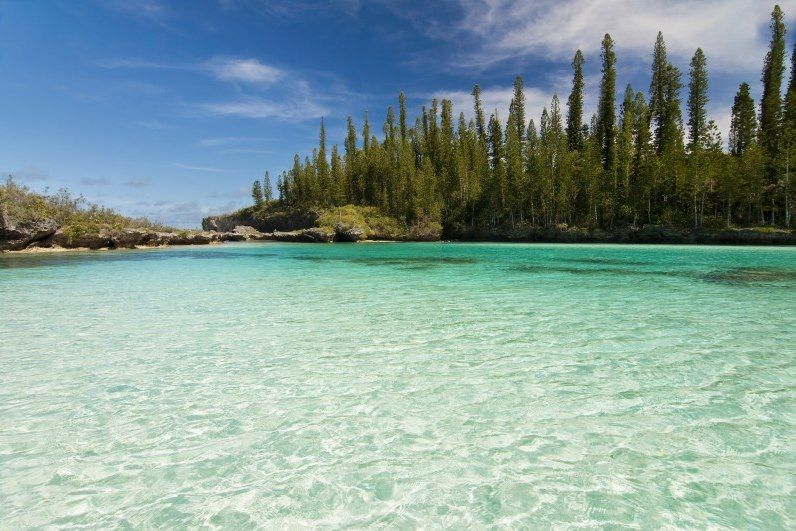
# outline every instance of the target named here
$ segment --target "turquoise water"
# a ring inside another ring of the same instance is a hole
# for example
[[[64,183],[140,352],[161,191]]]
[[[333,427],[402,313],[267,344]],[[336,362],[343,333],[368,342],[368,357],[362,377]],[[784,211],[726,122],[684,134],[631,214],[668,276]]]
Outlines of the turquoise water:
[[[796,506],[796,249],[705,247],[407,244],[317,245],[254,243],[204,247],[0,257],[0,527],[170,527],[523,527],[574,526],[795,528]]]

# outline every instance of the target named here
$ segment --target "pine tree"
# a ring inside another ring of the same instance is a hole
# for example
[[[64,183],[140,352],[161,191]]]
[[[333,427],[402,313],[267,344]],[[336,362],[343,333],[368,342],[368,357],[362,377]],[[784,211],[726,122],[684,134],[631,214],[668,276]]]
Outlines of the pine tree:
[[[600,86],[600,93],[598,113],[598,122],[597,139],[601,149],[604,170],[613,171],[615,160],[615,109],[616,87],[616,72],[615,68],[616,60],[613,41],[610,35],[606,34],[602,42],[602,78]]]
[[[367,111],[365,111],[362,135],[363,139],[363,150],[366,154],[370,147],[370,141],[371,137],[369,120]]]
[[[569,96],[567,103],[568,110],[567,115],[567,126],[566,130],[568,139],[568,146],[570,150],[581,150],[583,146],[583,92],[584,88],[583,71],[584,58],[581,50],[577,50],[572,62],[573,73],[572,90]]]
[[[401,141],[405,141],[407,137],[407,119],[406,96],[402,90],[399,94],[399,119],[400,135]]]
[[[491,171],[492,179],[489,187],[492,192],[490,200],[490,215],[494,225],[505,210],[505,196],[506,192],[505,187],[505,162],[503,148],[503,137],[501,125],[496,113],[490,116],[489,127],[489,142],[490,156],[492,172]]]
[[[632,211],[628,203],[631,180],[634,168],[635,148],[636,110],[635,93],[632,86],[628,83],[620,111],[620,120],[617,138],[617,166],[616,177],[619,200],[622,207],[627,207],[618,214],[629,221]]]
[[[734,99],[731,114],[731,119],[729,141],[729,149],[731,154],[737,157],[742,156],[750,144],[754,143],[757,135],[757,123],[754,106],[754,101],[750,95],[750,86],[746,83],[741,83],[738,91]]]
[[[780,151],[779,167],[782,174],[782,184],[785,215],[785,226],[790,228],[793,208],[792,201],[794,194],[792,190],[793,180],[791,175],[796,158],[796,44],[791,55],[791,72],[784,103],[782,129],[782,140]]]
[[[268,171],[266,171],[264,177],[262,186],[263,190],[263,199],[265,203],[272,201],[273,197],[272,184],[271,186],[270,176]]]
[[[360,180],[359,173],[359,161],[357,145],[357,133],[351,115],[347,119],[347,132],[344,145],[345,191],[347,202],[355,203],[361,198],[359,182]]]
[[[708,88],[707,62],[704,54],[701,48],[698,48],[695,53],[690,64],[690,76],[688,104],[687,104],[689,116],[688,125],[689,139],[690,147],[692,151],[697,148],[706,131],[707,123],[707,113],[706,106],[709,100],[707,92]]]
[[[337,205],[344,205],[347,201],[345,176],[342,162],[337,145],[333,145],[331,153],[331,162],[330,171],[332,204]]]
[[[480,140],[485,141],[487,132],[485,122],[484,113],[480,96],[481,92],[479,85],[475,83],[472,94],[474,98],[474,109],[476,125],[478,137]]]
[[[263,203],[263,192],[261,184],[259,180],[254,180],[252,187],[251,194],[253,201],[253,203],[256,208],[260,208]]]
[[[523,216],[521,197],[525,176],[522,145],[525,131],[525,99],[522,78],[517,76],[514,83],[514,93],[510,104],[510,108],[506,131],[506,185],[508,193],[507,199],[509,214],[512,225],[515,221],[514,215],[516,211],[521,220]]]
[[[670,63],[666,67],[663,104],[664,108],[661,143],[662,153],[671,153],[682,147],[682,121],[680,91],[682,89],[681,74],[680,70]]]
[[[525,132],[526,123],[525,120],[525,97],[523,87],[523,80],[521,76],[516,76],[514,82],[512,103],[514,107],[512,125],[515,129],[517,138],[521,141]]]
[[[322,117],[320,122],[319,143],[319,147],[315,159],[315,167],[317,176],[318,186],[320,190],[326,191],[331,189],[331,184],[326,149],[326,145],[327,139],[324,118]],[[321,194],[321,202],[327,204],[331,198],[328,194]]]
[[[784,15],[777,4],[772,12],[770,26],[772,34],[768,52],[766,56],[762,75],[763,91],[760,106],[760,127],[761,145],[771,161],[776,157],[778,145],[780,138],[782,101],[781,94],[781,85],[784,72],[785,32]]]
[[[653,51],[652,74],[651,78],[649,106],[651,122],[654,129],[654,138],[656,149],[659,154],[663,152],[664,138],[664,125],[666,113],[666,106],[665,99],[667,80],[667,72],[668,64],[665,41],[660,31],[657,36]]]

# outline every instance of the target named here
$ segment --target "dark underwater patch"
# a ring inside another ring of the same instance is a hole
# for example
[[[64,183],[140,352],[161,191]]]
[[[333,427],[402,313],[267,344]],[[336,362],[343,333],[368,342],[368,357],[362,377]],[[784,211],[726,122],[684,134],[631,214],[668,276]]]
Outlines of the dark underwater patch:
[[[709,282],[731,285],[770,284],[775,284],[792,282],[796,282],[796,269],[773,267],[744,267],[715,271],[704,275],[704,279]]]
[[[477,262],[475,258],[460,257],[396,257],[392,258],[376,257],[367,257],[363,258],[352,258],[351,262],[372,266],[377,266],[381,265],[392,266],[432,265],[460,265],[473,264]]]
[[[183,250],[150,248],[142,249],[119,249],[88,251],[71,251],[13,256],[3,257],[0,261],[0,269],[20,269],[44,267],[75,266],[86,263],[107,262],[136,262],[159,261],[175,259],[210,260],[223,260],[233,258],[258,258],[275,256],[275,253],[253,253],[234,251]]]
[[[585,257],[583,258],[562,258],[557,260],[559,261],[573,263],[578,263],[604,265],[617,265],[640,266],[656,265],[654,262],[635,260],[630,260],[618,258],[599,258]]]
[[[693,273],[684,271],[649,270],[612,267],[604,267],[582,268],[552,265],[524,264],[519,264],[509,268],[509,270],[517,272],[536,274],[543,274],[560,273],[589,276],[593,275],[634,276],[651,276],[674,277],[694,277]]]

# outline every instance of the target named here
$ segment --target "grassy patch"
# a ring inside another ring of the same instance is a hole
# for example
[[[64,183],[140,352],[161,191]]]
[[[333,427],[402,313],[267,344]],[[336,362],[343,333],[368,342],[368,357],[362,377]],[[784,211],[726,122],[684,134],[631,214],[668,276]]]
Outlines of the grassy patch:
[[[339,222],[348,227],[358,227],[363,230],[366,238],[405,239],[409,234],[410,228],[403,222],[382,212],[379,208],[353,205],[340,206],[319,210],[320,215],[317,223],[319,227],[325,230],[332,231]]]

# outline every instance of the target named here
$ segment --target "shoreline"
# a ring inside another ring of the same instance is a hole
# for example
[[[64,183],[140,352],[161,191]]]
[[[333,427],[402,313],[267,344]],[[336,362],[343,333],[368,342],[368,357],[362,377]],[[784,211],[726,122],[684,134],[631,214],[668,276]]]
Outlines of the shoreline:
[[[750,241],[746,239],[713,241],[709,239],[694,239],[687,241],[672,239],[660,239],[640,241],[624,241],[611,238],[596,239],[592,238],[577,239],[563,238],[512,239],[508,238],[459,238],[432,240],[364,239],[357,242],[327,242],[331,243],[352,243],[367,244],[390,243],[439,243],[456,244],[479,243],[512,244],[595,245],[646,246],[646,245],[701,246],[732,247],[796,247],[796,235],[791,235],[782,241]],[[0,251],[0,256],[38,255],[55,254],[74,252],[94,252],[151,250],[171,248],[218,246],[228,243],[227,241],[213,241],[205,244],[161,245],[139,245],[131,247],[100,247],[102,248],[53,246],[47,247],[33,246],[22,249]],[[313,243],[259,238],[230,241],[234,243],[253,243],[262,242],[285,243]]]

